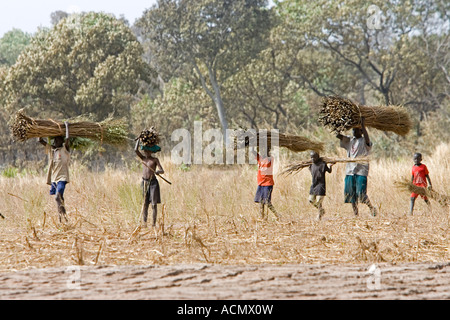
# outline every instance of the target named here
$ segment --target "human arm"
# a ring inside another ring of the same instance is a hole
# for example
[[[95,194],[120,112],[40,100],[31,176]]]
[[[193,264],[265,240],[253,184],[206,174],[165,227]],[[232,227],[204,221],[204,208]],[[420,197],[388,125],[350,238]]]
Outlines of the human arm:
[[[157,170],[155,172],[156,175],[164,174],[164,170],[161,164],[160,163],[159,159],[156,159]]]
[[[365,140],[367,146],[371,146],[371,143],[369,135],[365,126],[365,118],[363,117],[361,117],[361,130]]]
[[[340,140],[340,147],[346,149],[347,151],[350,145],[350,137],[343,135],[339,133],[335,136]]]
[[[326,165],[326,171],[330,173],[332,173],[332,167],[334,164],[335,163],[330,163],[328,168],[328,165]]]
[[[67,151],[70,151],[70,143],[69,136],[70,138],[69,131],[69,124],[66,120],[66,122],[64,122],[66,130],[65,144],[64,142],[64,144]]]
[[[431,180],[428,174],[427,173],[426,178],[428,182],[428,189],[432,189],[432,185]]]
[[[260,155],[256,152],[254,147],[252,147],[250,151],[254,157],[258,160],[259,156]]]
[[[41,137],[39,137],[38,140],[38,142],[42,144],[43,146],[47,146],[48,143]]]
[[[142,160],[144,159],[144,157],[139,150],[139,138],[136,142],[136,144],[134,150],[137,156]]]

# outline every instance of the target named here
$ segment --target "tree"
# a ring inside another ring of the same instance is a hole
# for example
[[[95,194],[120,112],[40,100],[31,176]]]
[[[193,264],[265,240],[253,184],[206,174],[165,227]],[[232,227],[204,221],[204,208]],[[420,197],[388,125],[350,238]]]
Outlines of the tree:
[[[227,103],[234,106],[235,114],[233,121],[240,122],[240,126],[261,129],[261,126],[285,130],[291,130],[300,126],[308,124],[309,118],[309,109],[304,98],[305,93],[302,87],[288,75],[292,67],[291,62],[286,60],[284,53],[281,52],[271,43],[268,48],[262,51],[257,58],[239,70],[236,74],[229,78],[225,84],[226,89],[225,96]]]
[[[58,24],[61,20],[69,16],[69,14],[63,11],[59,10],[52,12],[50,16],[51,24],[54,26]]]
[[[133,101],[133,96],[139,88],[139,80],[148,80],[150,72],[149,65],[142,60],[143,48],[128,27],[111,15],[93,13],[75,14],[62,20],[49,31],[38,32],[24,52],[20,55],[16,64],[10,68],[3,82],[3,96],[10,111],[26,106],[32,106],[33,111],[40,112],[58,113],[64,117],[70,117],[90,113],[102,119],[114,112],[116,116],[128,115],[130,105]]]
[[[0,65],[12,66],[16,62],[17,58],[24,49],[25,47],[29,45],[31,39],[30,35],[24,32],[19,29],[14,29],[4,34],[4,35],[0,40]]]
[[[222,86],[225,80],[242,67],[264,47],[265,37],[270,29],[270,14],[266,7],[267,0],[160,0],[157,5],[146,11],[136,24],[141,30],[141,39],[147,43],[150,54],[152,64],[166,82],[173,76],[182,77],[187,80],[196,80],[207,94],[215,106],[223,131],[229,127],[225,107],[222,96]]]
[[[369,2],[358,0],[341,0],[337,1],[323,0],[313,2],[304,0],[287,0],[278,3],[277,9],[284,23],[284,27],[277,30],[279,39],[301,50],[305,48],[314,49],[318,54],[322,51],[331,54],[332,62],[328,71],[330,75],[343,70],[347,76],[341,79],[348,89],[347,93],[355,88],[354,84],[361,88],[359,99],[361,103],[365,102],[366,87],[371,91],[381,96],[384,104],[402,103],[393,89],[394,84],[398,77],[401,69],[409,63],[401,53],[402,44],[415,35],[423,35],[428,36],[425,31],[428,26],[445,22],[446,13],[449,5],[442,1],[409,0],[401,2],[376,0]],[[296,78],[301,79],[307,83],[319,93],[326,94],[314,85],[315,81],[304,68],[298,68],[296,74],[292,73]]]

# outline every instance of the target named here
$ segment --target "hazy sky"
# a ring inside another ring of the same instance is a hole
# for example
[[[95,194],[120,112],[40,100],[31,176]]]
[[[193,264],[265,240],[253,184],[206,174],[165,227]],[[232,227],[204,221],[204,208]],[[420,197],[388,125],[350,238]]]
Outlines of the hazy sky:
[[[157,2],[156,0],[0,0],[0,39],[7,32],[14,28],[18,28],[25,32],[30,33],[36,32],[38,27],[51,27],[50,16],[52,12],[60,10],[70,13],[86,11],[91,11],[111,13],[118,17],[122,14],[132,25],[136,19],[142,16],[143,12]]]

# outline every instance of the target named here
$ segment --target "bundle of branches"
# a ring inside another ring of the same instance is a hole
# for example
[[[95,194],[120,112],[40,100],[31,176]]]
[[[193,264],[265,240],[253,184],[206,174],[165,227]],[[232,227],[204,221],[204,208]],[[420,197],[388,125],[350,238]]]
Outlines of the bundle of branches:
[[[288,175],[299,172],[303,169],[310,166],[313,162],[311,159],[310,160],[302,161],[301,162],[289,165],[281,174],[284,175]],[[367,163],[371,160],[368,158],[353,158],[355,159],[347,158],[334,158],[322,157],[319,159],[321,159],[328,164],[342,163],[357,162],[363,163]]]
[[[276,140],[278,140],[278,147],[284,147],[294,152],[302,152],[308,150],[312,150],[318,152],[324,151],[324,144],[321,142],[314,141],[308,138],[301,136],[291,135],[280,133],[272,133],[269,131],[263,134],[264,133],[259,132],[253,135],[248,133],[248,130],[245,134],[248,134],[248,138],[246,138],[246,144],[247,146],[252,138],[256,143],[256,145],[258,148],[261,142],[265,144],[269,147],[273,146],[277,143]]]
[[[319,122],[323,125],[329,127],[334,132],[339,133],[346,130],[361,126],[361,117],[365,117],[365,125],[384,131],[391,131],[399,135],[404,136],[410,131],[412,124],[409,114],[403,107],[397,106],[369,106],[359,105],[348,99],[336,96],[326,96],[323,100],[319,114]]]
[[[302,152],[308,150],[312,150],[318,152],[324,151],[324,144],[321,142],[314,141],[308,138],[302,136],[298,136],[279,133],[278,135],[279,145],[280,147],[284,147],[294,152]]]
[[[142,145],[147,146],[151,146],[159,143],[160,139],[159,133],[158,133],[156,129],[153,126],[149,129],[144,129],[136,139],[136,140],[139,139]]]
[[[450,196],[444,195],[437,192],[431,189],[429,189],[422,187],[414,185],[411,181],[406,178],[403,179],[398,181],[394,181],[394,185],[399,189],[410,193],[415,193],[428,198],[436,201],[442,206],[450,206]]]
[[[123,119],[118,119],[108,118],[101,122],[96,122],[83,120],[79,121],[80,117],[69,122],[69,136],[74,137],[86,138],[110,144],[117,145],[125,143],[127,139],[127,122]],[[32,138],[41,137],[46,137],[65,136],[65,126],[63,122],[58,122],[51,119],[46,120],[38,119],[34,119],[26,115],[23,110],[19,110],[16,114],[14,120],[10,126],[13,136],[16,141],[25,141]]]

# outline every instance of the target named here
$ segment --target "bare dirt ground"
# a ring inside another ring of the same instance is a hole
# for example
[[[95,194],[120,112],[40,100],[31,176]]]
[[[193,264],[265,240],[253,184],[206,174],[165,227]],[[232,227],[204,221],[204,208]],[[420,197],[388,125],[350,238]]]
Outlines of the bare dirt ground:
[[[184,300],[241,300],[346,299],[450,299],[450,263],[420,263],[396,265],[384,264],[372,265],[312,265],[306,264],[229,266],[204,264],[174,265],[73,267],[31,269],[14,272],[0,273],[0,299],[5,300],[61,299],[112,300],[145,299]]]

